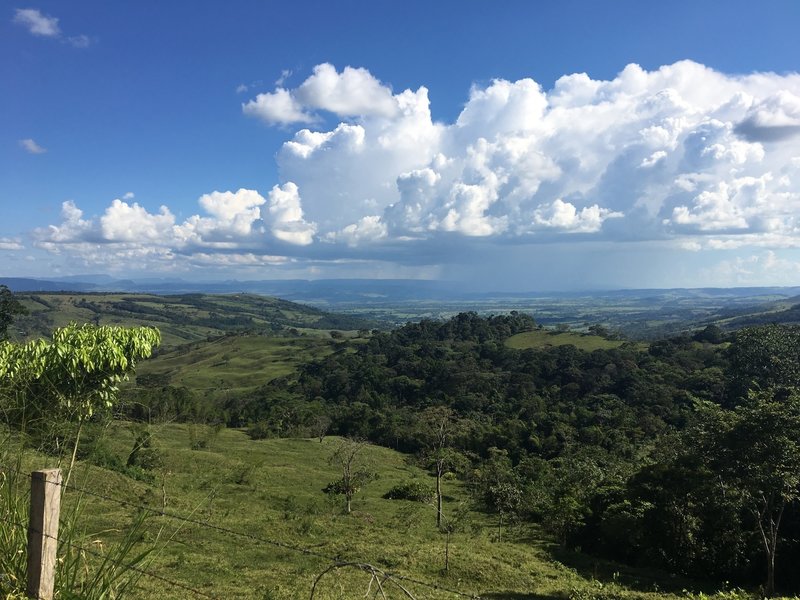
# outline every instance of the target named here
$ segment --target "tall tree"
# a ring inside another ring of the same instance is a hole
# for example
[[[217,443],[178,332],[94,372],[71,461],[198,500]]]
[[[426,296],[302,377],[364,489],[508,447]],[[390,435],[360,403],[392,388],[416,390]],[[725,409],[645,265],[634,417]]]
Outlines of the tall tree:
[[[796,392],[777,395],[773,389],[760,392],[751,392],[747,399],[733,410],[727,410],[711,403],[704,403],[699,410],[701,424],[699,442],[712,470],[719,475],[727,493],[738,495],[744,508],[751,514],[756,525],[766,561],[765,593],[771,597],[775,591],[775,563],[782,519],[787,506],[800,500],[800,395]]]
[[[8,328],[13,321],[15,315],[23,315],[28,313],[27,309],[15,297],[6,285],[0,285],[0,340],[6,339]]]

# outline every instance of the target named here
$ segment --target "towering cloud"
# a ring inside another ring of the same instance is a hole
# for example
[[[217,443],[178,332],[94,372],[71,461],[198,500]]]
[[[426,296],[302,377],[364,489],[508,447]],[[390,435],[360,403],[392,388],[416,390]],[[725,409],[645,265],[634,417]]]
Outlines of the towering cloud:
[[[711,235],[789,231],[778,223],[790,215],[798,197],[798,155],[790,141],[800,130],[800,76],[761,74],[731,77],[687,60],[649,72],[631,64],[611,81],[594,80],[584,73],[564,76],[547,92],[531,78],[512,82],[501,80],[471,90],[469,100],[454,123],[444,124],[431,121],[427,89],[396,93],[362,69],[345,68],[341,73],[325,63],[294,90],[276,89],[290,99],[297,122],[324,122],[324,117],[347,118],[331,129],[301,129],[281,149],[278,159],[282,179],[297,185],[310,219],[319,223],[328,239],[348,240],[349,245],[396,238],[451,232],[473,237],[553,240],[554,234],[581,234],[613,239],[671,239],[677,236],[699,236],[704,245]],[[335,234],[356,231],[368,216],[386,235],[355,238]],[[267,120],[287,122],[276,114],[261,114]]]

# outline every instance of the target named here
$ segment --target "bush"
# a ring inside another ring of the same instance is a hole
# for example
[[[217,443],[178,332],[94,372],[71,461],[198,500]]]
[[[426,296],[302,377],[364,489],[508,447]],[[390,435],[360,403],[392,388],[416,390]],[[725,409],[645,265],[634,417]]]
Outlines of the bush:
[[[248,428],[247,433],[250,438],[254,440],[267,439],[274,436],[271,427],[267,421],[262,420],[257,422]]]
[[[206,450],[211,448],[212,441],[216,438],[224,426],[219,424],[211,426],[192,424],[189,428],[190,448],[193,450]]]
[[[410,481],[394,487],[384,494],[383,498],[393,500],[408,500],[426,503],[432,502],[435,496],[435,491],[433,487],[421,481]]]
[[[133,448],[127,460],[127,467],[138,467],[144,470],[152,470],[161,467],[163,463],[161,454],[159,450],[152,445],[152,437],[149,431],[142,431],[136,437]]]
[[[97,442],[92,448],[85,458],[92,464],[99,467],[119,472],[123,472],[125,468],[121,458],[105,443]]]

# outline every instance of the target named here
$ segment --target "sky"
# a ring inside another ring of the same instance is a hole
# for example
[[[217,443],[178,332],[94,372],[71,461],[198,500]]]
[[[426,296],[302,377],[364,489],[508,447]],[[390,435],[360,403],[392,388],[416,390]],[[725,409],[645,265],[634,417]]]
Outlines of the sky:
[[[45,1],[20,3],[0,3],[0,276],[45,277],[102,273],[125,278],[237,279],[414,278],[468,282],[473,289],[506,291],[800,285],[800,3],[794,0],[673,2],[511,0],[220,2]]]

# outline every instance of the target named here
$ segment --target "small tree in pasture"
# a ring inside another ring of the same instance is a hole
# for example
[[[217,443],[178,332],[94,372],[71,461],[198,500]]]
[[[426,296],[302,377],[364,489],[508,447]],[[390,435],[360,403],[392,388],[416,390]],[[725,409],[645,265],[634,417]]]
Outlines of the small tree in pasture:
[[[322,443],[324,438],[330,429],[332,422],[331,418],[325,414],[317,414],[312,419],[310,427],[310,431],[314,437],[318,438],[319,442]]]
[[[445,407],[432,407],[425,410],[421,416],[418,434],[423,448],[422,457],[424,461],[433,471],[436,477],[436,518],[437,528],[442,529],[443,525],[443,501],[442,480],[445,473],[450,469],[464,464],[466,460],[463,455],[451,447],[452,441],[460,426],[455,413],[452,409]]]
[[[346,513],[351,513],[351,506],[352,498],[367,484],[377,478],[377,474],[370,470],[362,464],[360,455],[367,446],[367,442],[346,438],[339,442],[329,460],[331,464],[337,465],[341,470],[342,476],[325,487],[323,491],[328,494],[344,495],[345,499],[345,505]]]

